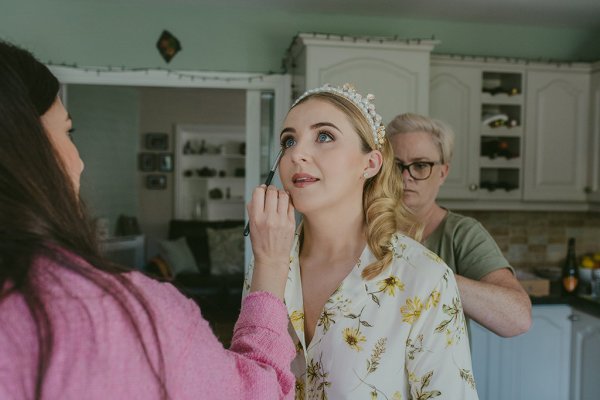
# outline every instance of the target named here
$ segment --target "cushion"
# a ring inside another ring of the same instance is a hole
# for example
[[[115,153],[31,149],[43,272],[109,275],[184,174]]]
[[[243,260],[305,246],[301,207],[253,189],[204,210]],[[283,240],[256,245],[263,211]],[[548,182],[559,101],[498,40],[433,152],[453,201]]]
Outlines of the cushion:
[[[245,241],[243,233],[244,226],[220,229],[207,228],[207,233],[209,245],[209,252],[211,267],[211,274],[216,275],[221,275],[242,274],[244,263],[244,245]]]
[[[193,255],[184,236],[178,239],[170,241],[160,241],[159,244],[161,255],[168,263],[174,277],[183,272],[199,272]]]
[[[210,275],[210,261],[207,228],[219,229],[232,228],[238,226],[245,226],[245,220],[202,221],[190,220],[170,220],[168,238],[172,240],[184,236],[187,240],[188,245],[193,254],[200,273],[204,275]]]

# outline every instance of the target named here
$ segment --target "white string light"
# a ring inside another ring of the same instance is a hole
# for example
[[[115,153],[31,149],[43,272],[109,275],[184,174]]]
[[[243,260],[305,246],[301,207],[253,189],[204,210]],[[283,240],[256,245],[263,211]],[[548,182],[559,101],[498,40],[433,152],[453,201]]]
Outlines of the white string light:
[[[303,33],[302,36],[312,35],[312,38],[316,38],[325,40],[344,41],[351,41],[355,43],[360,41],[371,42],[378,42],[379,44],[388,43],[403,43],[407,45],[419,45],[425,42],[430,41],[434,42],[437,40],[434,34],[431,38],[401,38],[397,35],[391,36],[365,36],[342,34],[335,34],[314,32]],[[508,63],[529,65],[531,63],[536,63],[554,65],[558,68],[565,67],[571,67],[579,62],[557,60],[540,58],[523,58],[496,56],[491,56],[469,55],[434,53],[437,55],[465,60],[489,62],[504,62]],[[285,56],[283,60],[284,69],[287,73],[287,67],[292,65],[292,50],[296,42],[301,34],[297,34],[293,39],[291,43],[286,50]],[[582,60],[581,64],[586,64]]]
[[[200,79],[204,82],[208,81],[227,82],[246,81],[250,82],[257,80],[262,82],[264,78],[274,74],[287,74],[289,66],[293,67],[292,50],[300,34],[296,34],[285,52],[282,62],[281,71],[275,72],[259,73],[250,77],[246,76],[234,77],[207,76],[199,73],[182,72],[160,67],[151,68],[129,67],[122,66],[118,67],[111,66],[103,67],[80,67],[75,63],[55,63],[49,60],[46,65],[71,68],[82,70],[86,72],[94,72],[99,76],[105,74],[124,72],[143,72],[147,75],[151,72],[164,71],[167,76],[175,75],[179,80],[184,78],[192,80]],[[312,37],[326,40],[343,41],[351,41],[355,43],[359,41],[385,43],[403,43],[407,45],[419,45],[428,41],[433,42],[437,40],[434,34],[430,39],[418,38],[401,38],[397,35],[391,36],[366,36],[312,32]],[[554,64],[557,68],[573,66],[574,62],[539,58],[517,58],[497,56],[488,56],[453,54],[434,53],[437,55],[465,60],[489,62],[502,62],[528,65],[532,63]]]
[[[163,72],[168,76],[173,76],[179,79],[188,79],[194,81],[199,79],[203,81],[218,81],[227,82],[246,81],[244,82],[263,81],[265,77],[277,74],[270,71],[266,73],[253,74],[249,78],[246,73],[244,76],[235,77],[206,76],[202,71],[195,72],[182,72],[160,67],[152,68],[130,67],[121,66],[119,67],[110,66],[100,67],[80,67],[75,63],[57,63],[49,61],[45,64],[51,67],[63,67],[77,69],[86,72],[95,72],[97,76],[128,72],[139,72],[147,75],[151,72]]]

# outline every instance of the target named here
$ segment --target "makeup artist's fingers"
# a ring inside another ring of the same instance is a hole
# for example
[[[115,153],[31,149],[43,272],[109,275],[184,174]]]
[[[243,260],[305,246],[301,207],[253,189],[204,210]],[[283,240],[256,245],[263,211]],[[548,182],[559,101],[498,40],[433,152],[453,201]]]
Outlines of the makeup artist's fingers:
[[[268,217],[277,213],[279,198],[279,194],[277,188],[273,185],[269,185],[266,189],[264,211],[268,219]]]
[[[295,224],[295,208],[293,204],[293,202],[290,196],[289,197],[289,193],[286,192],[286,194],[288,194],[288,208],[287,210],[288,220]]]
[[[289,207],[289,195],[282,190],[278,190],[273,186],[269,186],[268,188],[260,187],[256,190],[251,203],[248,208],[250,221],[250,233],[255,260],[263,259],[267,261],[272,258],[288,259],[295,230],[295,222],[294,218],[290,218]],[[261,211],[261,206],[253,203],[262,201],[260,200],[264,198],[264,207]],[[264,197],[259,193],[262,191]]]
[[[281,190],[277,190],[273,185],[268,188],[259,188],[263,193],[264,209],[260,211],[260,206],[252,206],[253,213],[249,215],[250,221],[250,236],[254,260],[254,268],[250,291],[268,291],[282,298],[283,296],[289,268],[289,258],[295,234],[295,222],[294,217],[290,218],[290,206],[288,194]],[[257,195],[253,200],[260,201],[261,196]]]
[[[289,197],[288,193],[283,190],[279,190],[278,193],[277,213],[281,215],[286,215],[288,210],[289,202]]]
[[[249,218],[249,220],[253,219],[250,217],[260,211],[264,211],[265,195],[265,191],[266,185],[260,185],[254,189],[251,200],[247,205],[247,209]]]

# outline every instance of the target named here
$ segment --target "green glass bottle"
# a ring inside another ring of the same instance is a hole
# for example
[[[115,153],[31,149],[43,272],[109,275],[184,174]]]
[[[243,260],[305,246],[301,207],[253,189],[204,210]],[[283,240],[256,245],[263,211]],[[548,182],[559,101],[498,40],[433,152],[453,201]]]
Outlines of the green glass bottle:
[[[573,295],[577,294],[577,290],[579,282],[578,266],[577,265],[575,253],[575,238],[569,238],[568,242],[567,255],[562,270],[562,281],[563,293],[566,295]]]

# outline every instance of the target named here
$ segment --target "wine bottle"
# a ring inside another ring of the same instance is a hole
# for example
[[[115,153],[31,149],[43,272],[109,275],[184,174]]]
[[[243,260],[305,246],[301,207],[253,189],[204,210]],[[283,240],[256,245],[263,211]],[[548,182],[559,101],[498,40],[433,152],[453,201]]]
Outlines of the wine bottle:
[[[575,249],[575,238],[569,238],[568,243],[567,256],[564,263],[562,271],[562,282],[563,290],[564,294],[569,295],[576,295],[579,282],[578,268],[576,262]]]

